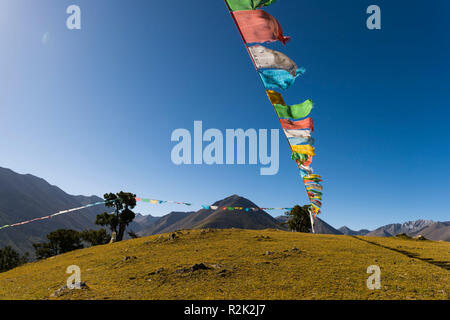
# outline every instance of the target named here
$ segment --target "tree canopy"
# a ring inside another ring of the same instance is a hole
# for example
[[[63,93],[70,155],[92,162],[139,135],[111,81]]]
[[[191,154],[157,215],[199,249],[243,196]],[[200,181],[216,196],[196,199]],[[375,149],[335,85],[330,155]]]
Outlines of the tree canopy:
[[[0,272],[4,272],[8,270],[12,269],[23,264],[27,262],[28,258],[28,254],[25,254],[23,257],[10,246],[7,246],[2,249],[0,249]]]
[[[286,212],[288,219],[286,223],[288,225],[289,229],[298,232],[303,232],[307,233],[311,232],[312,228],[311,223],[309,209],[309,205],[305,205],[301,207],[297,204],[290,212]]]
[[[37,259],[44,259],[53,256],[61,254],[78,249],[80,249],[84,247],[81,241],[81,236],[79,232],[74,230],[58,229],[58,230],[51,232],[47,235],[48,243],[38,243],[32,244],[35,250],[35,254]]]
[[[102,226],[107,226],[110,228],[111,232],[116,234],[116,241],[122,241],[126,228],[130,222],[132,222],[135,217],[135,213],[131,209],[135,208],[136,202],[136,195],[134,194],[121,191],[122,192],[116,193],[108,193],[103,196],[106,202],[105,206],[110,207],[115,209],[115,213],[109,213],[105,212],[102,214],[97,215],[95,223]]]

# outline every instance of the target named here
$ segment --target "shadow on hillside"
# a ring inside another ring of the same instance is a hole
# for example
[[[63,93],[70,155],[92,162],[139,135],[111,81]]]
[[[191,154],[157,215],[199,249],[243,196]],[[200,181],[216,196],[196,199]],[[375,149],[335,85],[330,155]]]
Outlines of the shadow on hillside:
[[[450,270],[450,262],[448,261],[437,261],[430,258],[424,258],[419,256],[418,254],[414,253],[408,251],[395,248],[392,248],[378,243],[365,239],[360,238],[356,236],[351,236],[354,238],[364,242],[378,246],[404,255],[410,258],[417,259],[430,264],[437,266],[446,270]]]

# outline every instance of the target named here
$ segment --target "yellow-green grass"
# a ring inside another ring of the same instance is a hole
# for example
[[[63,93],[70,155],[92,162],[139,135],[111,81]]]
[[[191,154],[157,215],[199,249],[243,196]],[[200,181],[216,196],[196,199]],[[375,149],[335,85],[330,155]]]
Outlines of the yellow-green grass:
[[[449,299],[450,283],[448,264],[450,260],[450,243],[444,242],[405,240],[400,239],[306,234],[273,230],[241,230],[237,229],[213,230],[182,230],[174,240],[169,240],[169,234],[157,235],[74,251],[45,260],[27,264],[4,273],[0,273],[0,299]],[[81,270],[81,279],[89,288],[78,290],[64,290],[60,296],[50,297],[53,292],[64,285],[69,275],[65,271],[69,265],[78,265]],[[366,272],[369,265],[378,265],[381,269],[381,290],[369,290],[365,282],[369,276]],[[183,272],[176,271],[202,262],[212,269]]]

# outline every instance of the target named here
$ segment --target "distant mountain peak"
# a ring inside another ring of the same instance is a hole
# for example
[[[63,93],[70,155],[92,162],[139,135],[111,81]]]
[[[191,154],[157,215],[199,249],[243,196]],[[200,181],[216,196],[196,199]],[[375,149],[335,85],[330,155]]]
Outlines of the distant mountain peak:
[[[403,227],[407,229],[414,230],[428,226],[434,223],[434,221],[432,220],[428,220],[418,219],[420,220],[410,221],[406,222],[402,224],[402,228]]]
[[[240,196],[235,194],[232,195],[221,200],[216,201],[213,205],[213,206],[224,207],[241,207],[248,208],[253,207],[257,208],[260,206],[258,206],[254,203],[246,198]]]
[[[365,235],[369,233],[370,231],[366,229],[362,229],[358,231],[353,230],[347,227],[348,226],[344,226],[342,227],[338,229],[336,229],[342,233],[342,234],[347,235]]]
[[[389,224],[378,228],[374,230],[367,234],[369,236],[393,236],[404,233],[408,235],[414,234],[418,232],[435,224],[435,222],[431,220],[427,220],[419,219],[420,220],[408,221],[400,224],[400,223]]]

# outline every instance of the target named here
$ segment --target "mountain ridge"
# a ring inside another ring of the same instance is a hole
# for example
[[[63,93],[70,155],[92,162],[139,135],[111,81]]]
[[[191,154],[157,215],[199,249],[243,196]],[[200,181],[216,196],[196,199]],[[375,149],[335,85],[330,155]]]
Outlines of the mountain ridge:
[[[70,195],[56,186],[52,185],[42,178],[29,174],[19,174],[10,169],[0,167],[0,225],[10,224],[45,216],[58,211],[81,206],[95,202],[104,200],[97,196]],[[259,207],[251,201],[237,195],[233,195],[212,204],[220,207],[216,210],[208,209],[186,212],[173,212],[161,217],[137,214],[135,219],[126,230],[143,235],[169,232],[181,229],[209,228],[278,229],[286,230],[286,226],[279,224],[285,222],[286,216],[273,217],[263,210],[245,212],[241,210],[224,210],[223,207]],[[97,214],[112,210],[103,206],[97,206],[74,213],[55,217],[44,221],[21,226],[20,228],[7,228],[0,231],[0,248],[9,245],[19,253],[34,252],[32,243],[47,242],[46,235],[57,229],[72,229],[76,230],[99,229],[100,227],[94,223]],[[335,228],[318,218],[315,224],[315,233],[342,235],[343,234],[391,237],[403,232],[410,236],[421,235],[428,239],[450,241],[450,222],[435,222],[431,220],[422,220],[410,221],[400,224],[389,224],[371,231],[363,229],[358,231],[354,231],[347,227]]]
[[[338,230],[343,234],[346,235],[367,235],[370,231],[371,230],[363,229],[356,231],[351,229],[346,226],[344,226],[337,229]]]
[[[82,206],[91,203],[103,201],[101,197],[93,196],[71,195],[56,186],[52,185],[42,178],[29,174],[20,174],[8,169],[0,167],[0,225],[10,224],[41,217],[63,210]],[[28,252],[34,254],[33,243],[47,242],[46,234],[59,229],[73,229],[79,231],[89,229],[98,229],[102,228],[94,223],[97,215],[106,211],[111,212],[110,208],[100,205],[49,219],[28,224],[15,228],[8,228],[0,230],[0,249],[8,245],[21,254]],[[133,224],[134,228],[140,229],[139,224]]]

